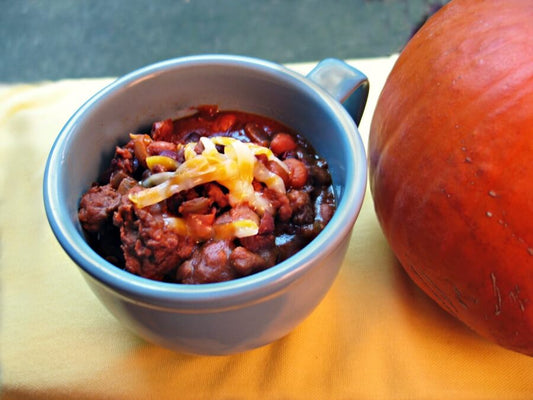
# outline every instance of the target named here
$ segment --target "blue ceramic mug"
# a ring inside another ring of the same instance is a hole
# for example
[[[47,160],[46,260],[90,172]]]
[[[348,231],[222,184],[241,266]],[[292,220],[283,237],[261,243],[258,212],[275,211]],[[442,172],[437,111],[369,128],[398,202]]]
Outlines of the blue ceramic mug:
[[[343,262],[353,227],[361,207],[366,187],[366,157],[356,124],[361,117],[368,92],[368,80],[363,74],[339,60],[325,59],[306,77],[277,64],[252,58],[222,55],[207,55],[173,59],[142,68],[118,79],[89,99],[70,119],[59,134],[50,152],[44,176],[44,203],[48,219],[56,238],[77,266],[95,294],[116,318],[138,335],[150,342],[182,352],[205,354],[225,354],[243,351],[267,344],[287,334],[312,312],[326,294]],[[290,258],[267,270],[232,281],[199,285],[189,285],[152,281],[122,270],[104,260],[87,244],[77,217],[79,200],[111,158],[115,146],[126,142],[129,134],[149,125],[154,121],[172,117],[176,111],[201,104],[216,104],[221,109],[246,111],[275,119],[295,129],[307,138],[329,165],[337,202],[337,210],[325,229],[306,247]]]

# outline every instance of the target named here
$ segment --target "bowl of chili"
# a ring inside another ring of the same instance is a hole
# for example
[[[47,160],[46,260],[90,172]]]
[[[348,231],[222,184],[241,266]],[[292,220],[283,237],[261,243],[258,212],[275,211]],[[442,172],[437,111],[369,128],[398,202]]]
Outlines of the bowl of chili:
[[[247,57],[226,55],[205,55],[179,58],[150,65],[119,78],[87,101],[62,128],[49,154],[44,177],[44,205],[52,231],[97,297],[119,321],[148,342],[182,352],[200,354],[231,354],[262,346],[287,335],[316,308],[328,291],[342,265],[355,221],[361,208],[366,186],[366,156],[357,128],[368,93],[368,82],[363,74],[338,60],[324,60],[306,77],[275,63]]]

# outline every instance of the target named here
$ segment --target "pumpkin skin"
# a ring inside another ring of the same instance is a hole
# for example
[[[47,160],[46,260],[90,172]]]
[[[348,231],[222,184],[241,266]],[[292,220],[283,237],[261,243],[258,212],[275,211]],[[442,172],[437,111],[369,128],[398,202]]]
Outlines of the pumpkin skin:
[[[442,307],[481,335],[502,346],[532,356],[533,350],[533,0],[452,0],[429,19],[403,49],[388,78],[378,100],[371,124],[368,147],[370,187],[379,223],[393,251],[410,278]]]

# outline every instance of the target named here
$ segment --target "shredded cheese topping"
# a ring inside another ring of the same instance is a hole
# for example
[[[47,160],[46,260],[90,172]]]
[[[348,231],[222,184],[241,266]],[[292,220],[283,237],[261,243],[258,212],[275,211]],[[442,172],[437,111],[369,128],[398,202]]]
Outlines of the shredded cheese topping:
[[[184,162],[176,166],[176,170],[154,174],[141,183],[146,189],[129,194],[129,199],[140,208],[152,205],[167,199],[175,194],[209,182],[216,182],[228,189],[229,202],[232,207],[242,203],[248,203],[260,216],[266,211],[271,211],[272,205],[261,193],[255,191],[252,183],[254,179],[265,184],[269,188],[280,193],[285,193],[286,189],[282,178],[268,169],[256,156],[263,155],[269,160],[277,163],[287,172],[287,166],[273,154],[270,149],[251,143],[245,143],[233,138],[216,136],[199,138],[203,149],[199,155],[196,150],[198,142],[187,143],[184,147]],[[217,146],[223,146],[223,152],[219,152]],[[245,230],[250,231],[248,225]]]
[[[240,238],[257,235],[259,228],[255,221],[248,219],[239,219],[234,221],[223,223],[215,223],[210,230],[206,234],[209,236],[201,238],[205,240],[210,238],[221,239],[231,239],[235,237]],[[195,237],[196,235],[194,231],[192,231],[184,218],[166,216],[164,219],[166,226],[172,229],[178,234],[182,236],[190,236]]]

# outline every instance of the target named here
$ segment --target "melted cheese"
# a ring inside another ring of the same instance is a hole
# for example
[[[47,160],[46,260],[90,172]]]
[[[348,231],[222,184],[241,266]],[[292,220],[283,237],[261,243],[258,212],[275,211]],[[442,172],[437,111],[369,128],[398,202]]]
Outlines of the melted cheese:
[[[240,238],[257,235],[259,228],[255,221],[248,219],[240,219],[225,223],[216,223],[211,227],[209,235],[212,238],[217,240],[232,239],[235,237]],[[184,218],[165,216],[164,221],[166,226],[182,236],[195,237],[195,233],[191,231],[189,226]],[[204,237],[203,240],[208,239]]]
[[[229,202],[232,207],[242,203],[248,203],[257,213],[262,214],[272,208],[268,200],[263,197],[261,193],[255,191],[252,183],[254,179],[265,184],[269,188],[280,193],[285,193],[285,186],[281,177],[267,169],[257,156],[266,156],[269,161],[274,161],[287,171],[287,166],[272,153],[270,149],[251,143],[245,143],[233,138],[225,137],[203,137],[199,140],[203,148],[202,152],[198,154],[195,150],[199,143],[193,142],[184,145],[184,161],[173,171],[153,175],[142,182],[145,189],[129,195],[130,200],[140,208],[155,204],[169,198],[175,194],[209,182],[216,182],[228,189]],[[223,146],[223,152],[219,152],[217,146]]]

